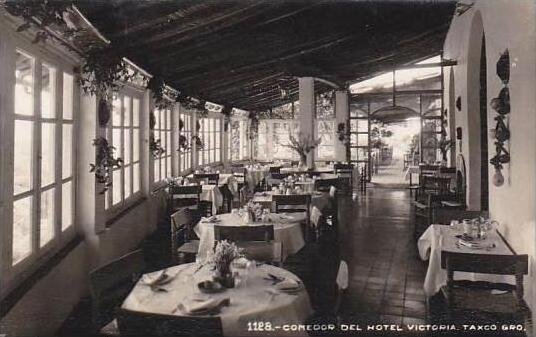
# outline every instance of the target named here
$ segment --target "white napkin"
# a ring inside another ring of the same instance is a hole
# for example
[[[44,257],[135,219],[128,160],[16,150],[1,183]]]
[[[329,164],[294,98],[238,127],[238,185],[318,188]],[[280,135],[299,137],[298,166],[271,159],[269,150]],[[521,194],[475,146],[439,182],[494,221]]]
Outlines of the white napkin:
[[[460,245],[462,245],[470,248],[477,249],[489,248],[493,248],[495,247],[495,243],[491,242],[470,242],[465,240],[459,239],[458,241]]]
[[[210,217],[206,218],[208,217],[203,217],[201,218],[201,222],[215,222],[219,221],[218,217],[215,215]]]
[[[276,289],[284,291],[295,290],[299,289],[300,287],[300,283],[292,279],[286,279],[276,284]]]
[[[214,298],[209,300],[201,301],[186,301],[182,303],[185,312],[189,314],[198,314],[209,311],[218,307],[225,304],[225,302],[229,303],[230,299],[228,298],[218,299]]]
[[[147,274],[143,275],[142,282],[147,285],[152,287],[153,286],[157,286],[166,284],[172,281],[176,275],[169,275],[165,269],[164,271],[163,271],[159,273],[153,273],[153,275],[151,275]]]
[[[322,214],[320,210],[315,206],[313,206],[312,209],[310,217],[311,223],[316,227],[318,227],[318,223]]]

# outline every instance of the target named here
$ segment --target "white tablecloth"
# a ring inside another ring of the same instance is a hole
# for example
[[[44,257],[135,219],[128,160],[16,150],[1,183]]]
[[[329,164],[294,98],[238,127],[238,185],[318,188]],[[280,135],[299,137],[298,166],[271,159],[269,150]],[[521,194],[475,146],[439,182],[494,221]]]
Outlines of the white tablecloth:
[[[204,201],[208,201],[212,203],[212,214],[216,214],[219,208],[223,206],[223,196],[218,186],[214,185],[204,184],[203,186],[202,184],[202,189],[200,197],[200,199]]]
[[[295,275],[283,269],[268,265],[263,265],[249,271],[245,279],[245,283],[217,294],[201,294],[195,285],[201,281],[211,278],[210,266],[204,267],[196,273],[197,265],[193,263],[172,267],[167,270],[168,275],[176,275],[170,283],[161,286],[168,291],[153,291],[143,281],[147,279],[153,279],[159,275],[160,271],[145,275],[137,284],[122,304],[122,309],[149,314],[174,315],[179,317],[186,315],[180,310],[176,310],[178,305],[194,298],[203,299],[217,299],[230,298],[230,305],[222,308],[218,316],[221,320],[224,336],[268,335],[266,332],[260,332],[248,331],[248,322],[270,322],[275,326],[292,323],[304,323],[313,312],[308,295],[305,289],[294,295],[278,292],[275,296],[269,292],[273,289],[272,282],[264,279],[268,273],[295,280],[299,280]],[[285,331],[277,331],[276,335],[284,335]],[[293,336],[306,334],[287,333]],[[240,274],[245,270],[238,270]]]
[[[304,220],[303,217],[296,216],[295,218],[292,214],[285,214],[286,217],[293,217],[293,220],[286,220],[289,222],[273,222],[274,226],[274,240],[281,243],[282,249],[282,255],[283,261],[288,255],[297,253],[305,244],[301,227],[300,222]],[[220,222],[216,223],[210,223],[202,221],[193,229],[200,239],[198,257],[202,259],[206,257],[213,248],[215,239],[214,236],[214,225],[216,224],[226,226],[237,226],[244,225],[242,219],[238,214],[227,213],[225,214],[216,215]],[[271,214],[271,216],[278,216],[275,214]]]
[[[418,248],[420,256],[422,260],[429,260],[428,268],[424,284],[424,291],[427,296],[432,296],[440,290],[441,286],[445,285],[447,280],[446,270],[441,268],[441,250],[464,253],[493,254],[498,254],[511,255],[512,253],[503,241],[495,231],[490,231],[486,240],[495,243],[496,247],[490,250],[482,249],[473,249],[465,247],[458,248],[456,244],[458,239],[454,236],[458,234],[449,226],[433,224],[427,229],[418,240]],[[464,279],[462,280],[499,282],[515,284],[515,280],[513,276],[505,276],[485,274],[480,274],[460,272],[454,272],[454,280]]]

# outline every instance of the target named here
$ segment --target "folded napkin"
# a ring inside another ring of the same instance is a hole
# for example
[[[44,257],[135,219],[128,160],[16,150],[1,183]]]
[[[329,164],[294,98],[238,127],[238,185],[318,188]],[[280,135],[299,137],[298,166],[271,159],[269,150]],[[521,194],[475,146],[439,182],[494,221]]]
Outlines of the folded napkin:
[[[220,220],[218,218],[215,214],[214,216],[208,217],[209,218],[203,217],[201,218],[201,222],[216,222]]]
[[[298,281],[291,279],[286,279],[276,284],[275,287],[276,289],[284,291],[291,291],[299,289],[301,286],[301,285]]]
[[[217,299],[215,298],[203,301],[199,301],[191,300],[183,302],[182,305],[184,312],[188,314],[200,314],[218,311],[221,307],[230,305],[230,298],[226,297],[227,298],[223,298]]]
[[[156,274],[151,275],[145,274],[142,279],[142,282],[146,285],[153,287],[162,285],[166,284],[170,282],[175,278],[176,274],[174,275],[169,275],[165,269],[161,272]]]
[[[319,222],[320,218],[322,215],[321,211],[315,206],[313,206],[312,209],[310,217],[311,223],[315,226],[313,227],[318,227]]]

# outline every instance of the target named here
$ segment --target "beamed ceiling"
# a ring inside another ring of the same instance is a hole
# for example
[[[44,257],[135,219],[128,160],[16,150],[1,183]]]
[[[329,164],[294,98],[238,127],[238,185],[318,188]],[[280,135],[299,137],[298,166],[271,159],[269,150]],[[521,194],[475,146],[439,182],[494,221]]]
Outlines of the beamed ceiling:
[[[276,106],[297,98],[298,88],[297,76],[310,76],[325,79],[343,87],[381,72],[441,53],[444,40],[455,6],[454,1],[318,1],[283,1],[279,0],[261,1],[196,1],[86,0],[77,4],[81,11],[103,35],[124,52],[125,56],[149,72],[162,77],[169,85],[189,95],[217,103],[254,111]],[[283,100],[280,90],[281,85],[291,94]],[[316,90],[323,91],[329,87],[321,83]]]

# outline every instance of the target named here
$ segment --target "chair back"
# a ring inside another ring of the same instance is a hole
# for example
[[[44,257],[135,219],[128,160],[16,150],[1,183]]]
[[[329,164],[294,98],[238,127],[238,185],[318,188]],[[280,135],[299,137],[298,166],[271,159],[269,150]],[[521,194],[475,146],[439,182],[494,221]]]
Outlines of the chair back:
[[[187,208],[182,208],[177,211],[171,215],[171,249],[172,255],[176,254],[178,247],[179,247],[186,242],[190,241],[193,235],[192,233],[195,221],[200,215],[194,214],[195,210],[191,210]]]
[[[449,194],[450,190],[450,186],[451,180],[449,177],[444,177],[430,176],[424,175],[426,176],[422,176],[421,187],[423,190],[423,192],[431,192],[439,194]]]
[[[170,208],[173,209],[177,207],[192,206],[196,206],[199,204],[202,187],[199,185],[189,185],[185,186],[179,185],[169,187],[170,204]]]
[[[153,314],[121,309],[119,309],[117,317],[117,322],[121,336],[159,337],[178,336],[223,336],[222,324],[220,318],[216,316],[198,316]]]
[[[209,184],[214,185],[218,185],[219,181],[219,174],[217,173],[205,173],[201,174],[194,174],[194,179],[197,181],[206,181],[208,185]]]
[[[214,225],[214,236],[216,241],[226,240],[235,242],[256,241],[270,241],[274,239],[274,225],[262,225],[240,226],[230,226]]]
[[[432,176],[436,174],[439,170],[440,166],[436,165],[428,164],[419,164],[419,168],[420,176]]]
[[[121,304],[132,289],[137,281],[141,276],[146,267],[144,257],[142,250],[136,250],[90,272],[89,275],[89,286],[92,299],[93,325],[96,331],[114,318],[116,310]]]
[[[244,178],[246,174],[246,170],[243,166],[241,167],[234,167],[234,166],[230,168],[231,172],[235,177],[239,177]]]
[[[290,173],[271,173],[270,175],[271,179],[278,180],[282,180],[290,176],[292,174]]]
[[[441,166],[439,169],[439,173],[442,174],[456,174],[456,167],[445,167]]]
[[[331,186],[336,187],[334,188],[339,188],[339,179],[337,178],[331,178],[329,179],[319,179],[315,180],[314,185],[314,189],[318,191],[326,191],[324,192],[330,191]]]
[[[269,169],[269,173],[280,173],[280,171],[282,167],[283,166],[270,166]]]
[[[238,247],[243,249],[245,255],[248,259],[257,261],[268,262],[278,265],[282,262],[282,243],[271,240],[272,241],[244,241],[236,243]]]
[[[353,168],[355,167],[351,164],[335,163],[334,166],[334,172],[335,174],[344,173],[353,173]]]

